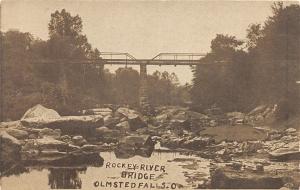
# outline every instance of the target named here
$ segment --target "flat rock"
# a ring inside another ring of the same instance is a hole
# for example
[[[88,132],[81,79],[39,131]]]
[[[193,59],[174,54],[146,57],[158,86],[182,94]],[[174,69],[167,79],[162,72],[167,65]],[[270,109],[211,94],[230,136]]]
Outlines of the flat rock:
[[[40,139],[36,139],[35,142],[37,146],[38,149],[40,150],[49,149],[66,150],[68,149],[68,144],[62,141],[57,140],[49,137],[47,137]]]
[[[89,152],[95,152],[99,151],[99,147],[97,145],[87,144],[85,146],[84,144],[81,148],[82,151]]]
[[[146,122],[142,120],[142,119],[139,115],[135,114],[131,114],[130,116],[129,114],[128,121],[131,131],[132,130],[134,131],[141,128],[147,127],[147,126]]]
[[[96,108],[92,109],[84,110],[81,112],[85,115],[100,115],[104,117],[107,116],[112,115],[112,109],[108,108]]]
[[[288,133],[294,133],[298,131],[294,128],[289,128],[284,131]]]
[[[287,181],[291,181],[291,179],[287,179],[290,177],[285,176],[277,175],[273,172],[274,173],[262,172],[264,173],[258,172],[256,174],[256,172],[245,170],[242,171],[227,167],[222,167],[224,168],[219,168],[214,171],[211,178],[211,185],[212,189],[278,189],[284,186],[284,185]]]
[[[114,152],[117,158],[128,158],[138,155],[145,157],[150,157],[154,149],[154,142],[149,135],[130,135],[132,136],[127,136],[120,139],[119,143]]]
[[[1,153],[0,160],[5,162],[7,161],[14,160],[18,160],[20,157],[21,144],[19,140],[14,137],[10,135],[6,132],[1,130],[0,135],[1,149]]]
[[[6,131],[8,134],[18,139],[24,139],[28,138],[29,135],[27,131],[22,130],[15,128],[7,128]]]
[[[139,113],[134,110],[128,108],[122,107],[118,108],[116,111],[116,115],[120,115],[124,117],[128,117],[127,118],[132,114],[137,114]]]
[[[116,128],[120,130],[121,131],[129,131],[130,130],[130,126],[128,121],[124,121],[119,123],[116,125]]]
[[[269,153],[270,159],[277,161],[282,161],[295,160],[299,160],[300,158],[299,142],[297,140],[296,142],[292,142],[285,145],[285,147],[280,148],[273,151]]]
[[[78,134],[82,135],[89,134],[93,133],[93,130],[98,127],[103,126],[104,122],[103,121],[103,117],[100,115],[95,115],[91,116],[67,116],[61,117],[57,119],[48,119],[36,117],[34,118],[25,119],[21,120],[21,122],[25,127],[40,128],[60,129],[61,130],[63,134]]]
[[[42,128],[39,132],[39,137],[43,138],[44,137],[51,137],[55,139],[59,139],[61,135],[61,131],[62,130],[58,129]]]

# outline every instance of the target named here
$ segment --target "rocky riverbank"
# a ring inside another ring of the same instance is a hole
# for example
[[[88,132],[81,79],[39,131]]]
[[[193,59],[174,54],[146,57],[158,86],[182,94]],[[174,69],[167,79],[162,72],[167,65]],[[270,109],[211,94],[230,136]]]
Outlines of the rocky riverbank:
[[[19,121],[5,122],[0,124],[2,175],[9,174],[10,169],[19,164],[27,166],[39,165],[50,166],[66,166],[91,165],[100,166],[104,163],[100,152],[111,150],[119,158],[129,158],[137,155],[145,157],[150,157],[153,151],[179,151],[185,154],[191,154],[211,160],[211,178],[203,184],[199,184],[199,188],[279,188],[283,187],[294,188],[299,186],[299,169],[297,165],[300,159],[299,144],[299,132],[294,128],[288,128],[284,130],[275,130],[264,125],[267,121],[272,120],[276,111],[276,106],[260,106],[246,114],[238,112],[224,113],[219,109],[215,107],[207,110],[203,113],[198,113],[182,107],[157,107],[155,116],[145,116],[134,110],[124,107],[110,105],[100,108],[81,111],[79,116],[61,116],[54,110],[46,108],[40,104],[27,111]],[[279,170],[277,170],[284,165],[283,169]]]

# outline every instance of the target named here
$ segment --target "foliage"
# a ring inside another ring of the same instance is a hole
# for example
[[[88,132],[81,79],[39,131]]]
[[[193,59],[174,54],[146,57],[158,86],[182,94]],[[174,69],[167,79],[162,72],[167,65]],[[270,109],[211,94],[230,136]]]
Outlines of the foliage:
[[[155,71],[152,75],[148,75],[147,80],[149,100],[152,105],[178,105],[182,104],[187,101],[189,101],[189,91],[188,87],[179,85],[178,78],[175,73],[171,73],[171,74],[165,71],[163,72]]]
[[[274,3],[272,7],[273,15],[268,18],[263,25],[259,24],[251,24],[247,30],[247,41],[244,43],[233,36],[218,34],[211,44],[211,52],[201,61],[214,64],[207,66],[197,66],[194,70],[194,76],[192,92],[192,99],[194,103],[200,105],[203,109],[215,103],[227,110],[248,110],[259,104],[273,104],[281,102],[280,105],[287,113],[292,114],[296,112],[299,107],[300,100],[299,95],[300,87],[296,85],[296,81],[300,79],[300,53],[300,48],[299,44],[300,38],[300,5],[292,5],[285,7],[280,3]]]
[[[139,73],[131,68],[121,68],[117,70],[115,74],[109,72],[102,67],[93,65],[71,64],[62,60],[95,59],[101,59],[99,50],[92,48],[83,32],[82,20],[78,15],[74,16],[63,9],[60,11],[55,11],[52,15],[48,26],[49,32],[49,39],[45,41],[35,38],[30,34],[17,31],[9,31],[5,33],[1,33],[1,40],[3,43],[4,54],[3,75],[3,103],[3,118],[6,120],[19,120],[26,110],[39,103],[56,110],[62,115],[77,114],[79,110],[96,107],[100,104],[108,103],[121,104],[127,104],[133,106],[137,106],[139,102]],[[154,85],[160,86],[163,90],[161,93],[161,101],[158,97],[152,98],[160,101],[155,103],[162,104],[178,103],[179,100],[170,99],[170,93],[175,93],[177,86],[177,78],[175,74],[170,74],[164,71]],[[44,64],[41,60],[55,60],[51,64],[47,63]],[[154,90],[157,86],[153,86],[150,90]]]

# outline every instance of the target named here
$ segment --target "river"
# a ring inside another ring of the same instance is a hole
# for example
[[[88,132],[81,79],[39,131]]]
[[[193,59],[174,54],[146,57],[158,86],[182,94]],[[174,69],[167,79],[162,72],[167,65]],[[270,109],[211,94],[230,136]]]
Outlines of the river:
[[[113,189],[180,189],[189,189],[194,188],[205,181],[209,178],[209,160],[193,156],[182,155],[175,152],[153,152],[150,158],[146,158],[138,156],[127,159],[118,159],[113,152],[104,152],[100,153],[104,160],[103,166],[99,167],[86,166],[69,168],[67,167],[32,167],[26,168],[26,172],[18,174],[11,175],[7,177],[2,177],[1,181],[3,190],[30,190],[37,189],[41,190],[52,189],[82,189],[86,190]]]

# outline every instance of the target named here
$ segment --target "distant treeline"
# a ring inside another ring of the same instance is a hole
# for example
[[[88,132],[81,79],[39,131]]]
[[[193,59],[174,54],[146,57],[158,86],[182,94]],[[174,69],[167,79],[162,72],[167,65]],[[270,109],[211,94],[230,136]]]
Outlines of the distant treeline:
[[[192,91],[192,99],[195,109],[202,110],[214,104],[228,111],[247,111],[260,104],[279,104],[282,112],[280,116],[284,119],[299,111],[300,107],[300,85],[295,82],[300,80],[300,6],[297,4],[284,7],[282,2],[277,2],[272,5],[273,14],[262,24],[250,24],[247,30],[247,40],[239,40],[234,36],[219,34],[211,41],[211,51],[201,61],[213,64],[205,66],[198,66],[193,70],[194,76]]]
[[[98,105],[105,104],[124,104],[132,106],[138,106],[139,82],[139,73],[131,68],[119,68],[115,73],[111,73],[102,67],[98,67],[79,64],[69,64],[62,62],[47,63],[43,64],[40,60],[61,60],[63,59],[74,60],[90,58],[100,58],[100,53],[98,49],[93,49],[87,38],[82,32],[82,20],[78,15],[73,16],[64,9],[52,14],[48,27],[49,31],[49,39],[45,41],[36,38],[29,33],[25,33],[17,31],[9,31],[1,34],[1,39],[3,51],[3,61],[2,68],[3,90],[1,100],[3,104],[2,111],[2,120],[14,120],[19,119],[26,110],[38,103],[56,110],[61,114],[75,114],[80,110],[88,108],[93,108]],[[148,76],[149,98],[152,104],[157,105],[163,105],[180,104],[189,99],[188,91],[191,86],[179,86],[177,76],[173,73],[165,72],[161,73],[157,71],[153,74]]]

